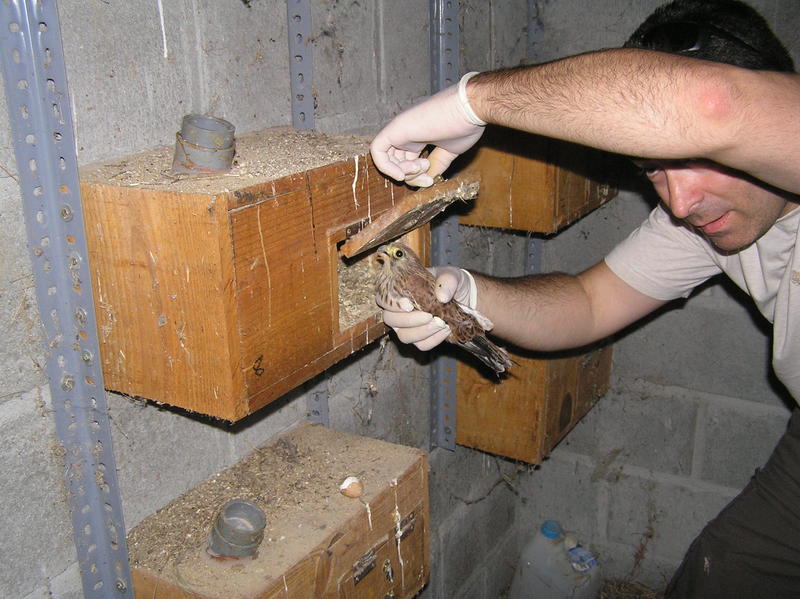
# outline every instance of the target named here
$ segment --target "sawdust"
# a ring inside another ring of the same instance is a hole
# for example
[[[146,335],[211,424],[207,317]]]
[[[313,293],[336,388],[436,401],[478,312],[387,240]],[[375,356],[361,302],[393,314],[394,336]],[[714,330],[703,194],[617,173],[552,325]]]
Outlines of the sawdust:
[[[178,498],[131,530],[127,538],[132,568],[157,573],[159,578],[177,583],[185,588],[202,591],[205,596],[233,599],[251,596],[253,591],[264,587],[266,580],[281,580],[283,573],[336,533],[348,519],[368,516],[366,505],[419,458],[419,450],[394,445],[373,439],[340,433],[320,426],[302,424],[269,445],[258,449],[231,468],[219,473]],[[207,538],[217,510],[228,500],[235,497],[247,499],[257,504],[266,514],[267,524],[263,541],[255,558],[246,560],[212,560],[205,552]],[[358,499],[345,498],[339,491],[339,485],[348,476],[357,476],[364,484],[364,495]]]
[[[339,329],[343,331],[363,321],[379,312],[375,299],[375,288],[376,266],[373,260],[373,253],[357,261],[339,259],[337,266],[339,284]]]
[[[236,151],[233,168],[227,174],[201,175],[179,175],[171,172],[174,146],[166,146],[111,162],[106,162],[83,167],[80,172],[82,181],[183,193],[215,194],[262,183],[364,154],[368,151],[369,137],[354,135],[333,135],[302,131],[286,127],[281,127],[235,137]]]

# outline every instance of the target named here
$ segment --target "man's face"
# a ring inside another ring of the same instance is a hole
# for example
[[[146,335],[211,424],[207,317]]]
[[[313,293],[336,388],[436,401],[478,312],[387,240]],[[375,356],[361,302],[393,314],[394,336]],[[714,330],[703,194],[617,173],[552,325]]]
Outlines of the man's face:
[[[745,248],[759,238],[782,216],[797,207],[797,203],[787,200],[790,196],[748,177],[744,173],[726,168],[709,161],[634,160],[635,164],[643,169],[664,204],[674,217],[689,225],[719,249],[730,253]]]

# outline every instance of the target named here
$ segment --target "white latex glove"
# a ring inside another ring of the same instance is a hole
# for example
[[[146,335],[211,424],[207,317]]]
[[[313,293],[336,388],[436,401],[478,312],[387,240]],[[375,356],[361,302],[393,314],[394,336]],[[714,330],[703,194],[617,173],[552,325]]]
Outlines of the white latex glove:
[[[466,83],[476,72],[465,74],[458,84],[445,89],[398,115],[381,130],[371,143],[370,150],[375,166],[386,175],[398,181],[404,181],[413,186],[424,187],[432,185],[434,177],[443,173],[455,158],[473,146],[483,134],[486,123],[477,116],[469,104],[466,94]],[[426,158],[420,158],[420,153],[429,144],[436,146]]]
[[[414,344],[419,350],[428,351],[446,340],[450,333],[450,329],[445,322],[429,313],[414,309],[411,299],[401,298],[399,305],[385,306],[381,304],[380,300],[376,295],[376,301],[383,310],[383,322],[392,328],[401,342]],[[429,268],[436,279],[436,298],[444,304],[452,299],[474,310],[477,303],[477,290],[473,277],[468,271],[451,266]]]
[[[458,303],[475,311],[477,304],[477,287],[474,278],[467,270],[452,266],[441,266],[439,267],[433,267],[429,269],[436,279],[436,297],[441,303],[446,303],[452,299]]]

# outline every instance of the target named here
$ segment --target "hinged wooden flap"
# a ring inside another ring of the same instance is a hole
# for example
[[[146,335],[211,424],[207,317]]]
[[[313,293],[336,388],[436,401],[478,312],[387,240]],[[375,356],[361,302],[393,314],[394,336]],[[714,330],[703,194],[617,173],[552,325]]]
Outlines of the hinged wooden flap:
[[[367,250],[394,239],[427,223],[456,200],[465,201],[476,198],[480,185],[480,176],[473,172],[467,172],[454,179],[441,182],[405,197],[379,217],[351,236],[341,249],[342,253],[349,258]]]

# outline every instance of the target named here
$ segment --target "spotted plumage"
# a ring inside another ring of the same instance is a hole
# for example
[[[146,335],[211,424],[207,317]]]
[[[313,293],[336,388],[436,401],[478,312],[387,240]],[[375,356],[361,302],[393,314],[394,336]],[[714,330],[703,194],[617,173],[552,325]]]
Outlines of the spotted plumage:
[[[446,341],[464,348],[482,361],[497,374],[502,374],[513,364],[506,351],[489,340],[486,336],[486,330],[492,328],[492,323],[485,317],[476,311],[455,302],[441,303],[435,296],[436,283],[432,274],[422,264],[415,252],[403,244],[396,242],[379,247],[375,258],[382,265],[377,277],[377,292],[383,305],[399,309],[399,299],[404,297],[410,299],[415,308],[432,314],[442,319],[450,328],[451,332]]]

